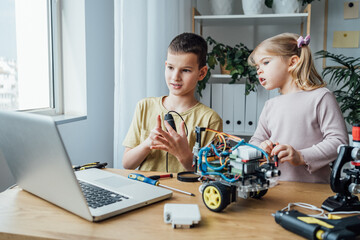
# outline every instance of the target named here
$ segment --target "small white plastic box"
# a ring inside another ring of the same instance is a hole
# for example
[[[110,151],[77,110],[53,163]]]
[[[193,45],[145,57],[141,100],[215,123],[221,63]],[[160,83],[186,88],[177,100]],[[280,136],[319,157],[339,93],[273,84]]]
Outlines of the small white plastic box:
[[[165,204],[164,207],[164,222],[167,223],[171,223],[173,228],[189,228],[194,226],[194,224],[198,224],[201,219],[199,208],[197,204]]]

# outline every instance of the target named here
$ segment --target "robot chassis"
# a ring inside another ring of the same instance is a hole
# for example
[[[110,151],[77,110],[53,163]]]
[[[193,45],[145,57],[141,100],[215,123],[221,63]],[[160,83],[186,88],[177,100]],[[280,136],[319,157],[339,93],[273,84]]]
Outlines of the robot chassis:
[[[278,161],[277,156],[274,156],[274,161],[270,162],[269,157],[266,152],[259,148],[246,142],[241,138],[232,135],[206,128],[196,127],[195,131],[196,135],[196,142],[193,150],[195,171],[200,176],[199,178],[202,182],[200,189],[203,201],[208,209],[215,212],[219,212],[226,208],[231,203],[236,201],[238,196],[245,199],[250,198],[259,199],[265,195],[270,187],[274,187],[277,183],[277,177],[280,176],[280,170],[277,169]],[[207,131],[216,133],[215,138],[206,147],[201,147],[201,133]]]

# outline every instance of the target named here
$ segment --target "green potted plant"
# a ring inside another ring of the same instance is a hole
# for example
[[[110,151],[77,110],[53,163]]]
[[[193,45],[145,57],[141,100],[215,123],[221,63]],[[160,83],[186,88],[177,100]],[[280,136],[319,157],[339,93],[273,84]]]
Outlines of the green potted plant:
[[[268,8],[272,8],[273,2],[275,0],[265,0],[265,4]],[[309,4],[315,0],[301,0],[302,6],[307,5],[305,4]]]
[[[315,0],[285,0],[287,1],[281,0],[265,0],[265,4],[268,8],[272,8],[274,13],[276,14],[293,13],[298,13],[301,11],[302,7],[307,5],[314,1]]]
[[[214,70],[216,65],[222,66],[227,70],[228,70],[232,80],[229,83],[231,84],[236,82],[245,77],[246,91],[246,95],[250,93],[250,91],[256,91],[256,86],[258,83],[256,68],[248,64],[247,60],[252,51],[248,49],[245,45],[241,43],[237,44],[233,47],[220,43],[216,41],[209,36],[206,40],[209,46],[212,46],[212,50],[208,52],[207,57],[207,63],[209,68],[208,72],[206,76],[203,80],[198,83],[198,87],[197,91],[201,97],[201,92],[205,87],[211,76],[211,70]]]
[[[342,112],[347,123],[353,125],[360,122],[360,58],[348,57],[341,54],[336,55],[331,53],[327,51],[317,51],[316,54],[320,58],[327,58],[341,65],[339,66],[329,66],[324,68],[322,74],[324,77],[328,75],[330,76],[329,82],[334,84],[335,86],[339,87],[338,90],[334,91],[334,94],[340,106]]]

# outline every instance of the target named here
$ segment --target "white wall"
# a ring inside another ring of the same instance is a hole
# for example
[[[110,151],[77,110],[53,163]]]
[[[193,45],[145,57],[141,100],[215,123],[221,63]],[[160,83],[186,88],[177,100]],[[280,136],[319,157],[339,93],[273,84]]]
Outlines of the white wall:
[[[108,162],[111,168],[113,165],[113,144],[114,114],[113,112],[114,106],[114,15],[113,8],[114,4],[113,0],[101,1],[103,0],[85,0],[85,7],[86,60],[86,77],[87,113],[87,119],[79,121],[67,123],[60,125],[59,129],[73,164],[82,164],[95,161]],[[0,191],[4,190],[9,186],[15,183],[4,160],[0,155]],[[71,0],[67,0],[67,4],[71,4]]]
[[[113,167],[113,145],[114,113],[113,114],[114,105],[114,3],[112,0],[103,1],[99,0],[85,0],[85,7],[86,60],[87,108],[87,119],[85,120],[63,124],[59,126],[60,131],[73,164],[82,164],[96,161],[107,162],[109,167]]]

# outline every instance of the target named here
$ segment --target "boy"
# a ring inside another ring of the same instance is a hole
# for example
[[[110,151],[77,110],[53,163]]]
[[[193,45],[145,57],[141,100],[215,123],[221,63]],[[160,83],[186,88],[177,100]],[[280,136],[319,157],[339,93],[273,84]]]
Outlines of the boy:
[[[217,113],[208,107],[198,102],[194,96],[198,81],[203,80],[207,73],[206,59],[207,49],[207,43],[202,37],[191,33],[183,33],[173,39],[168,48],[167,59],[165,63],[165,77],[169,92],[168,96],[146,98],[138,102],[132,122],[126,137],[123,143],[125,150],[122,162],[125,169],[134,169],[138,167],[140,170],[153,171],[179,172],[187,170],[193,170],[192,163],[193,159],[192,149],[196,140],[195,132],[194,131],[196,126],[200,126],[222,131],[222,120]],[[163,118],[170,110],[180,114],[172,114],[177,127],[177,133]],[[202,138],[202,145],[211,141],[215,134],[208,134]]]

